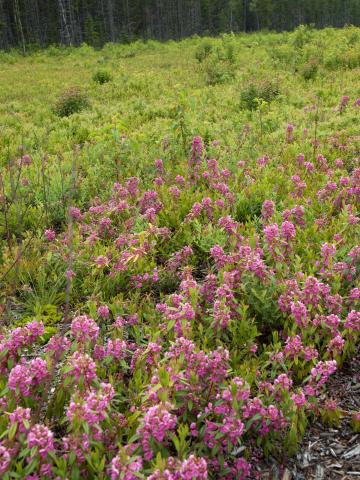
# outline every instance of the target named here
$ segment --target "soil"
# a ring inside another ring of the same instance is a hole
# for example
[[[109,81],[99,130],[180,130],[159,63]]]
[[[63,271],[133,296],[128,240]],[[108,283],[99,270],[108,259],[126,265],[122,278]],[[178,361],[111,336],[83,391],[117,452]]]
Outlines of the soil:
[[[323,399],[332,399],[336,401],[342,412],[342,418],[340,424],[337,428],[332,428],[317,421],[309,426],[297,455],[288,461],[287,465],[281,465],[271,457],[256,467],[252,478],[262,480],[360,480],[360,433],[355,433],[351,425],[351,414],[360,411],[360,351],[354,359],[349,362],[329,380]]]

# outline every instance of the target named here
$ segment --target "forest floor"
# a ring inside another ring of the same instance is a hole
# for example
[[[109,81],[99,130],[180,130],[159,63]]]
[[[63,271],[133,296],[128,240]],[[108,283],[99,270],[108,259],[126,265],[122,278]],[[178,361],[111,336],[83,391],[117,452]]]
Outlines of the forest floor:
[[[323,395],[324,399],[335,399],[342,413],[340,424],[335,428],[324,425],[320,420],[315,422],[308,428],[298,453],[283,466],[273,458],[259,466],[253,478],[264,480],[352,480],[360,478],[360,433],[355,433],[350,423],[351,413],[360,409],[360,350],[357,355],[332,377],[329,382],[326,391]]]

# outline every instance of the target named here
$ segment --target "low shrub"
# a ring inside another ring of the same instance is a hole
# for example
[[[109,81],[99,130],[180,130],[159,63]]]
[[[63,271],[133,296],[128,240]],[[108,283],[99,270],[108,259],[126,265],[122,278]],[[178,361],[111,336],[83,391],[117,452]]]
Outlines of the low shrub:
[[[319,63],[317,59],[315,58],[311,58],[300,67],[300,73],[302,77],[306,80],[313,80],[316,76],[318,72],[319,67]]]
[[[112,80],[112,76],[110,72],[106,70],[99,70],[95,72],[93,76],[93,81],[101,85],[109,82]]]
[[[212,85],[221,84],[233,79],[235,75],[235,72],[232,64],[226,61],[217,59],[216,57],[211,57],[204,64],[204,71],[206,76],[206,80],[207,84]]]
[[[81,111],[87,107],[89,103],[86,95],[80,88],[76,87],[72,87],[72,88],[65,90],[58,98],[54,106],[54,111],[58,116],[63,117],[67,117],[73,114]]]
[[[210,41],[206,40],[205,40],[196,48],[195,55],[196,60],[200,63],[201,63],[212,53],[213,47]]]
[[[249,82],[249,85],[245,87],[241,93],[241,103],[243,107],[249,110],[253,110],[257,108],[258,102],[257,100],[263,100],[269,103],[275,99],[280,93],[279,87],[275,81],[266,79],[258,81],[256,80]]]

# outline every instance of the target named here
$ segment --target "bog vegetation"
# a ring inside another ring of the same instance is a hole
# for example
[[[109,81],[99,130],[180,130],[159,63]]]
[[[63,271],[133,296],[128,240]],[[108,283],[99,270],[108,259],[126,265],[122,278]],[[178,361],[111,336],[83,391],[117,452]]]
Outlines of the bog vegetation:
[[[1,52],[0,101],[1,320],[0,343],[0,471],[1,479],[120,479],[185,480],[258,478],[259,460],[270,453],[284,460],[296,451],[309,421],[319,417],[335,426],[342,414],[334,401],[321,395],[330,376],[356,351],[360,328],[359,163],[360,67],[360,30],[354,27],[316,31],[303,26],[289,34],[224,35],[215,39],[190,39],[177,43],[138,42],[127,45],[107,45],[97,52],[86,44],[79,48],[50,48],[27,57]],[[356,432],[360,424],[360,412],[348,412]]]

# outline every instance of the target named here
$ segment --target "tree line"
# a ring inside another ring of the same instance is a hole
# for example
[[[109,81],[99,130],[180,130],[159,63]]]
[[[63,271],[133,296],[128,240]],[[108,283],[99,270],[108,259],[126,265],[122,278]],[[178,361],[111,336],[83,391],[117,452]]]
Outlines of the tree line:
[[[283,30],[290,30],[301,24],[312,24],[320,28],[327,26],[341,27],[347,24],[360,25],[360,0],[0,0],[0,49],[18,47],[24,50],[35,46],[44,47],[52,44],[79,45],[85,42],[96,47],[108,42],[128,42],[139,38],[164,40],[179,39],[195,34],[204,35],[213,35],[223,32],[255,31],[260,29]]]

